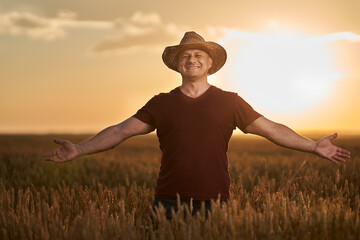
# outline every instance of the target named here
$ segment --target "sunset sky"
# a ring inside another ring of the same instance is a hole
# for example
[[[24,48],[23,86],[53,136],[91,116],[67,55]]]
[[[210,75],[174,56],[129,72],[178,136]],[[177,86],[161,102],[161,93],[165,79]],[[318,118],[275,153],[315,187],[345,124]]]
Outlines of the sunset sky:
[[[207,40],[221,43],[228,52],[227,63],[219,72],[209,77],[210,83],[226,90],[237,92],[259,112],[271,120],[285,124],[296,130],[307,130],[335,131],[360,134],[360,0],[318,0],[292,1],[286,0],[266,1],[254,0],[192,1],[188,0],[178,1],[155,0],[151,1],[121,0],[59,0],[55,1],[35,0],[0,0],[0,133],[95,133],[110,125],[118,123],[131,116],[153,96],[161,92],[168,92],[182,83],[179,74],[167,68],[162,61],[161,54],[165,47],[178,44],[186,31],[196,31]]]

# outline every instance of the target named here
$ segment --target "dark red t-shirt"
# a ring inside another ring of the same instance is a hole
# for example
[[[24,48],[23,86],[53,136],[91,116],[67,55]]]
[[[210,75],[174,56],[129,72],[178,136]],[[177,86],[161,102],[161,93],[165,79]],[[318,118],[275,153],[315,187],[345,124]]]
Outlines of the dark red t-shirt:
[[[176,198],[178,193],[182,199],[206,200],[217,199],[220,193],[221,200],[227,200],[229,196],[230,179],[227,156],[228,143],[233,131],[237,127],[243,130],[251,123],[262,115],[253,110],[251,106],[235,93],[224,91],[214,86],[210,86],[210,88],[200,96],[196,98],[189,97],[182,93],[179,87],[168,93],[162,93],[153,97],[133,117],[156,128],[162,154],[161,165],[155,194],[155,198]]]

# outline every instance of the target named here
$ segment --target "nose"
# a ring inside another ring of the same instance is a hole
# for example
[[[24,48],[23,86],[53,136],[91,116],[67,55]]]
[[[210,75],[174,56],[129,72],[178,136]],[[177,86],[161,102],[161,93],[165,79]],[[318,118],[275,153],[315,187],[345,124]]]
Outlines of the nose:
[[[191,63],[195,62],[196,60],[195,56],[193,55],[189,55],[188,62]]]

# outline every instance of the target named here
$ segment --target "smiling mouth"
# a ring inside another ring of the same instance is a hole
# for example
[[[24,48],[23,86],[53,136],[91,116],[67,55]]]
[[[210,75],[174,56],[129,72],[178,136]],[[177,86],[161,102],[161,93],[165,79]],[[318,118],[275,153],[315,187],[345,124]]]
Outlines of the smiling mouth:
[[[189,70],[194,69],[198,69],[200,67],[198,66],[190,66],[186,68]]]

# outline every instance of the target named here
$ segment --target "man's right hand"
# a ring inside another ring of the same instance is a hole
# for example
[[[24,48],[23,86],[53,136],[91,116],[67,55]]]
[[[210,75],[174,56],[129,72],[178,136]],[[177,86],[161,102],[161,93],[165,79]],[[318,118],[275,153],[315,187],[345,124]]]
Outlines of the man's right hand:
[[[71,142],[66,140],[54,139],[54,143],[61,145],[61,147],[54,151],[44,154],[44,159],[49,161],[60,162],[64,162],[69,161],[79,156],[81,154],[80,153],[75,144],[71,143]]]

